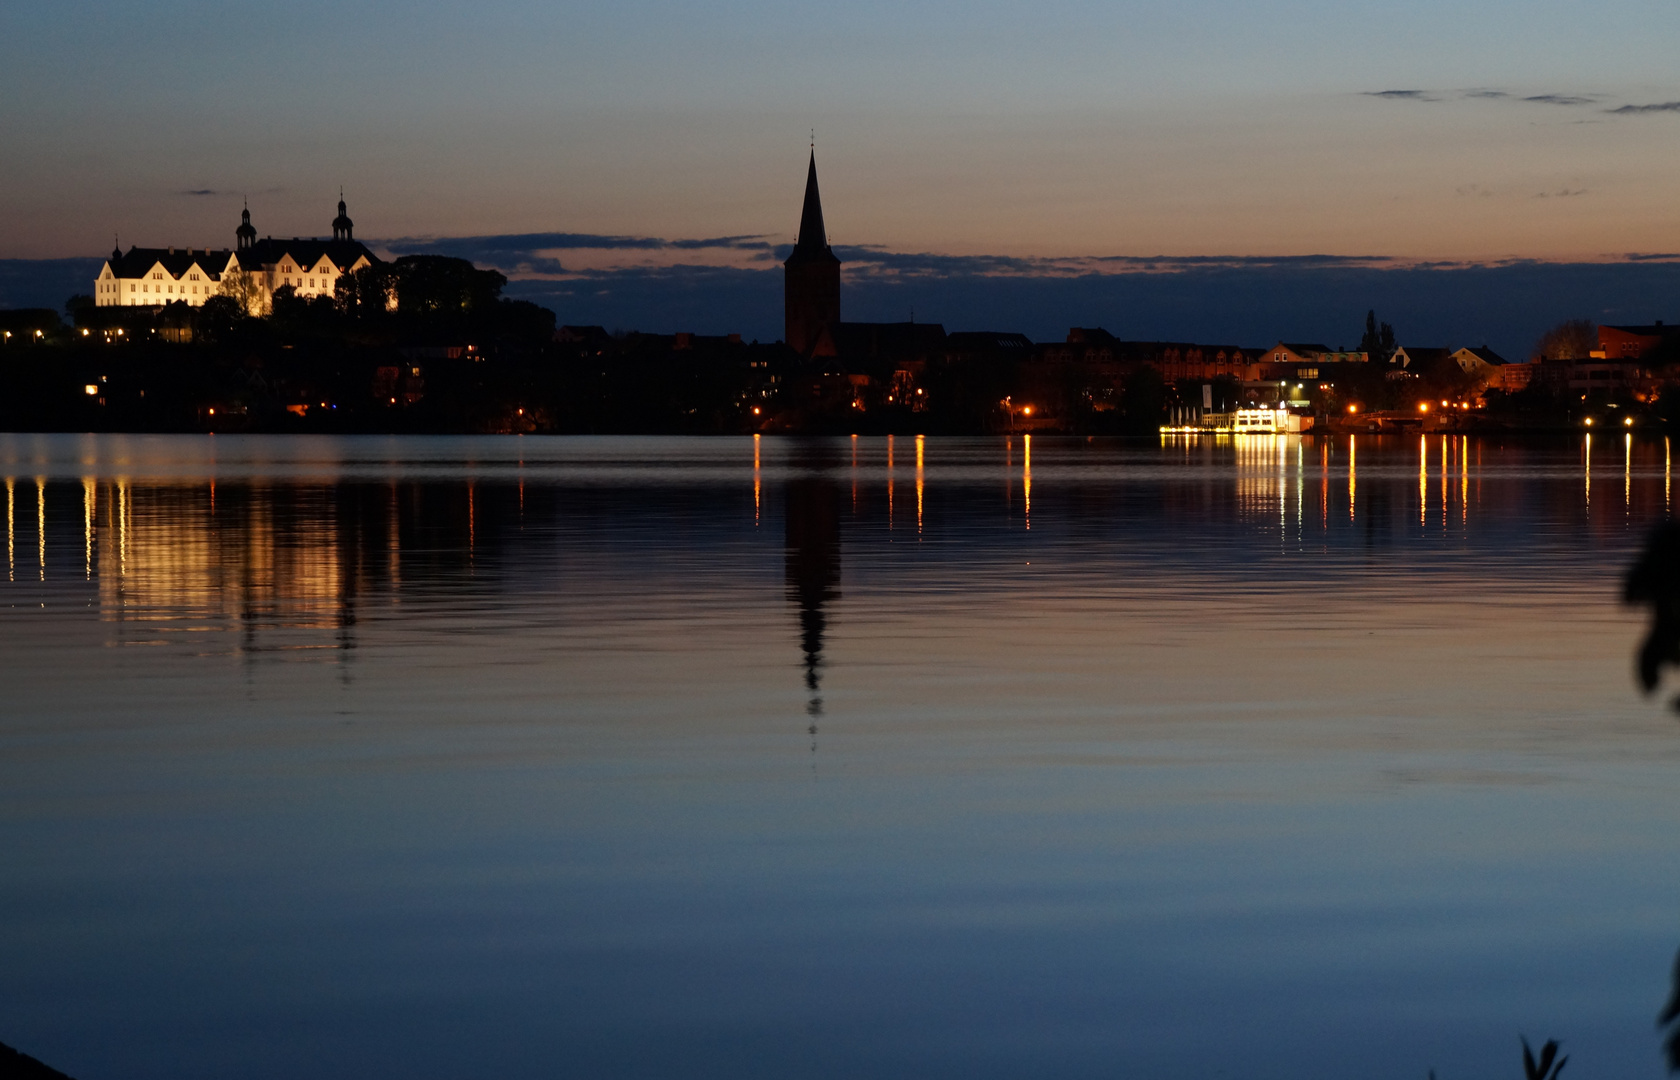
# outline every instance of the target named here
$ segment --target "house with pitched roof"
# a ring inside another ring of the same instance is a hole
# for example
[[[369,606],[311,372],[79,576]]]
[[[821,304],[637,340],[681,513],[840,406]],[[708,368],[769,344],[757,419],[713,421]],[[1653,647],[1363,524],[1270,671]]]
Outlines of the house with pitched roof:
[[[1507,364],[1506,360],[1484,345],[1480,347],[1463,347],[1450,354],[1452,360],[1456,362],[1464,373],[1490,380],[1498,380],[1498,370]]]

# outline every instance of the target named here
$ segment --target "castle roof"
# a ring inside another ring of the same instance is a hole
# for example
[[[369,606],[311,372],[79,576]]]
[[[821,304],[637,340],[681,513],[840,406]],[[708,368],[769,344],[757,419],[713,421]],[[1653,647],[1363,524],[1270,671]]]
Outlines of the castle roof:
[[[316,266],[324,254],[337,268],[348,268],[364,257],[372,264],[379,261],[367,247],[358,241],[309,238],[277,239],[270,237],[256,242],[250,247],[235,253],[243,269],[254,270],[277,264],[287,256],[304,268]]]
[[[810,160],[800,226],[797,242],[787,262],[791,264],[797,262],[824,261],[840,262],[829,247],[820,199],[813,149]]]
[[[226,268],[232,253],[224,249],[219,251],[206,249],[145,248],[134,246],[127,252],[107,261],[114,275],[120,278],[138,278],[151,271],[154,266],[160,264],[177,279],[195,264],[215,278]]]

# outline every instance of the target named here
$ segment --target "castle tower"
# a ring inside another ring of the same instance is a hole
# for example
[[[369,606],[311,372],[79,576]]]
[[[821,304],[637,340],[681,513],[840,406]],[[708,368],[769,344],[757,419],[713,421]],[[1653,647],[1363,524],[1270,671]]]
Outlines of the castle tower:
[[[248,250],[254,246],[257,236],[256,231],[252,225],[247,203],[242,212],[242,222],[236,231],[237,243],[237,250]]]
[[[794,250],[784,264],[785,339],[787,344],[803,355],[809,356],[819,352],[833,354],[833,327],[840,321],[840,262],[829,246],[822,213],[813,149],[810,161],[799,234]]]
[[[348,218],[342,188],[341,195],[338,205],[338,216],[332,221],[332,234],[335,241],[349,241],[353,239],[353,222]]]

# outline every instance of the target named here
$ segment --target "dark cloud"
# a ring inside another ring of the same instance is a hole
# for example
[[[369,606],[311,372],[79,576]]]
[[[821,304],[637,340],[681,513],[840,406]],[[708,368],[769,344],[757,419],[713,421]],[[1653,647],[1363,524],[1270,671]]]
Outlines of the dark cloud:
[[[1680,101],[1638,105],[1627,105],[1605,111],[1613,115],[1628,115],[1669,112],[1680,112]]]
[[[1400,100],[1434,101],[1439,99],[1422,90],[1409,89],[1407,90],[1387,90],[1371,92],[1363,92],[1365,96],[1387,99]]]
[[[390,250],[411,253],[451,252],[458,249],[504,252],[523,252],[560,249],[655,250],[680,250],[712,248],[756,249],[770,246],[762,235],[676,240],[633,236],[544,232],[536,233],[436,238],[397,238],[384,242]]]
[[[771,250],[773,245],[766,239],[765,234],[755,235],[737,236],[708,239],[671,241],[668,246],[674,249],[685,250],[717,248],[725,248],[743,250]]]
[[[179,193],[186,196],[212,196],[221,194],[213,189],[188,189]]]
[[[1479,89],[1464,91],[1463,97],[1474,99],[1505,99],[1512,96],[1504,91]]]
[[[1040,341],[1061,340],[1071,325],[1101,325],[1122,336],[1141,339],[1227,341],[1262,349],[1277,340],[1324,340],[1331,345],[1357,342],[1368,308],[1395,326],[1403,338],[1490,346],[1508,357],[1524,357],[1540,333],[1564,318],[1581,317],[1603,322],[1647,323],[1658,318],[1680,321],[1680,257],[1643,256],[1618,262],[1559,264],[1520,259],[1496,263],[1352,264],[1336,259],[1319,263],[1209,258],[1198,266],[1181,259],[1172,273],[1114,260],[1109,270],[1074,274],[998,273],[999,260],[907,255],[920,273],[882,273],[848,264],[842,298],[847,319],[890,321],[909,318],[943,323],[947,329],[1018,331]],[[508,291],[555,309],[561,321],[658,331],[736,332],[765,341],[780,336],[782,277],[778,270],[677,267],[612,271],[561,282],[515,281]]]
[[[519,234],[434,238],[403,237],[385,241],[384,246],[398,254],[440,254],[459,255],[464,252],[489,253],[526,253],[542,250],[567,249],[600,249],[657,250],[668,246],[666,241],[653,238],[548,232]]]
[[[1630,262],[1659,262],[1680,261],[1680,253],[1627,253],[1621,257]]]
[[[394,255],[433,254],[457,257],[517,274],[558,274],[568,272],[561,260],[545,253],[559,250],[686,251],[715,249],[753,252],[758,259],[769,258],[775,248],[764,236],[749,235],[680,240],[633,236],[545,232],[535,233],[437,238],[399,238],[381,242],[381,246]]]
[[[1521,100],[1525,102],[1566,106],[1577,106],[1594,104],[1595,99],[1589,97],[1560,94],[1542,94],[1523,97]]]
[[[1572,189],[1564,188],[1551,192],[1542,192],[1538,193],[1533,197],[1542,199],[1551,198],[1568,198],[1582,195],[1587,193],[1586,189]]]
[[[1341,266],[1364,266],[1391,263],[1393,259],[1383,256],[1344,256],[1320,254],[1275,256],[1157,256],[1153,257],[1119,256],[1098,257],[1094,262],[1148,267],[1157,269],[1236,267],[1244,268],[1285,267],[1303,268]]]

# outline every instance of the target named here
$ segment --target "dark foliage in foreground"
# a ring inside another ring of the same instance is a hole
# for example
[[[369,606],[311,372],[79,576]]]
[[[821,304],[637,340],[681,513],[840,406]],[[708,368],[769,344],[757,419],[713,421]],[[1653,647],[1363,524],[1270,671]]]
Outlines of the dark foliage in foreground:
[[[1534,1056],[1525,1036],[1522,1040],[1525,1080],[1556,1080],[1568,1060],[1567,1056],[1558,1059],[1557,1055],[1560,1045],[1556,1040],[1548,1040],[1543,1046],[1538,1061]]]
[[[1652,623],[1637,655],[1637,678],[1645,693],[1653,692],[1658,684],[1662,666],[1680,665],[1680,524],[1665,522],[1653,531],[1644,550],[1629,572],[1624,585],[1623,603],[1651,607]]]

